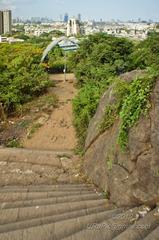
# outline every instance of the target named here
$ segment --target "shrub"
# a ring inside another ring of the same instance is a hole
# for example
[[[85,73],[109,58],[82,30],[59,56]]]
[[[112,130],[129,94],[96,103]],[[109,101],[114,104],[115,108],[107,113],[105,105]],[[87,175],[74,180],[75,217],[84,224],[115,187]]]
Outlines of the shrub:
[[[0,102],[4,108],[5,112],[10,113],[16,110],[17,107],[22,104],[29,101],[36,96],[38,96],[42,93],[46,91],[46,89],[50,86],[50,82],[48,76],[43,67],[39,64],[41,56],[42,50],[34,46],[27,44],[23,44],[25,45],[20,44],[10,45],[6,44],[0,47],[1,54],[0,63]]]
[[[105,80],[106,81],[102,81],[95,84],[94,82],[90,81],[87,82],[79,91],[78,95],[74,98],[73,103],[74,123],[74,125],[76,129],[77,136],[79,140],[78,142],[78,146],[81,150],[84,146],[85,138],[86,138],[87,130],[90,120],[93,116],[94,115],[97,108],[101,94],[103,93],[107,86],[109,81]]]

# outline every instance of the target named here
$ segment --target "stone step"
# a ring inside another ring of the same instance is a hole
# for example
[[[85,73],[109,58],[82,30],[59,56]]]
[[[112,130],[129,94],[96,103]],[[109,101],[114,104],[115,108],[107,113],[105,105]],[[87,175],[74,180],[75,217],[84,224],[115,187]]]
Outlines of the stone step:
[[[1,187],[0,189],[0,193],[13,192],[40,192],[57,191],[66,191],[64,192],[73,191],[90,191],[95,190],[95,186],[94,188],[92,185],[68,184],[54,184],[52,185],[46,185],[22,186],[13,186]]]
[[[35,165],[24,163],[9,163],[2,167],[0,165],[0,186],[6,186],[19,185],[23,186],[28,185],[43,185],[45,184],[50,185],[60,183],[79,183],[84,182],[84,179],[81,179],[80,175],[77,173],[77,169],[76,171],[72,170],[69,171],[64,169],[65,168],[60,168],[48,166]]]
[[[74,155],[72,151],[44,151],[24,149],[10,149],[2,148],[0,151],[0,186],[20,185],[24,186],[25,185],[32,185],[64,183],[84,183],[84,175],[82,178],[79,173],[80,165],[80,161],[78,157]]]
[[[37,165],[41,165],[59,167],[60,169],[61,165],[61,162],[60,157],[65,156],[66,156],[69,158],[73,156],[73,153],[70,151],[45,151],[35,150],[11,148],[12,149],[7,148],[4,148],[0,149],[0,162],[4,162],[11,163],[15,162],[24,163],[29,163],[33,165],[35,164]]]
[[[14,222],[18,221],[22,221],[37,218],[41,218],[54,215],[63,214],[69,212],[76,211],[84,209],[84,210],[97,207],[101,207],[112,208],[112,206],[104,199],[100,199],[102,200],[89,200],[74,202],[63,203],[48,205],[43,206],[25,207],[21,208],[5,209],[0,209],[0,225]]]
[[[138,220],[134,225],[130,227],[125,231],[113,240],[121,240],[125,239],[134,240],[138,240],[143,239],[159,225],[159,221],[158,208],[155,209],[146,215],[145,216],[145,217]],[[141,212],[142,214],[142,211]],[[144,211],[143,212],[144,214]]]
[[[50,240],[54,239],[59,240],[70,235],[75,233],[81,230],[87,226],[87,224],[95,223],[96,222],[98,223],[103,221],[104,220],[111,218],[120,213],[124,211],[123,209],[116,209],[114,210],[109,210],[88,215],[65,220],[49,224],[44,224],[40,226],[33,227],[20,230],[17,230],[5,233],[1,233],[0,236],[0,240],[11,240],[15,239],[22,240],[20,239],[27,240],[35,240],[35,238],[39,240]]]
[[[78,196],[87,194],[93,194],[94,192],[95,191],[82,190],[84,191],[79,191],[75,190],[77,191],[57,191],[51,192],[53,191],[43,192],[14,192],[16,193],[10,192],[1,192],[0,195],[0,203],[7,202],[17,201],[24,200],[22,201],[26,200],[43,199],[48,198],[59,197],[74,196]]]
[[[81,209],[83,210],[72,211],[66,212],[66,213],[49,216],[37,218],[21,221],[19,221],[7,224],[4,224],[0,226],[0,233],[1,233],[18,230],[19,229],[23,229],[37,226],[47,224],[53,223],[58,221],[67,220],[73,218],[77,218],[77,217],[89,215],[94,213],[98,213],[102,212],[106,210],[106,206],[105,205],[101,205],[101,206],[91,208]]]
[[[159,240],[159,226],[155,228],[148,236],[143,239],[145,240]]]
[[[100,240],[114,240],[116,236],[124,231],[137,220],[138,212],[140,212],[141,211],[143,207],[138,207],[140,208],[135,208],[124,211],[125,212],[112,217],[111,219],[105,220],[99,223],[94,222],[92,225],[90,222],[90,224],[86,226],[83,230],[71,235],[70,235],[61,239],[66,240]],[[127,240],[130,238],[122,238],[122,240]]]
[[[28,174],[26,176],[24,172],[19,174],[15,173],[11,174],[1,174],[0,177],[0,186],[11,185],[19,185],[17,184],[24,186],[22,185],[44,184],[56,184],[57,182],[57,176],[61,175],[63,173],[59,173],[57,170],[55,175],[53,170],[51,174],[50,173],[49,175],[47,171],[44,171],[44,174],[43,174],[36,172],[32,172],[33,171],[31,170],[31,173]],[[72,181],[71,178],[67,177],[67,181],[65,182],[70,182]],[[30,171],[30,169],[28,170],[25,171]]]
[[[73,196],[57,197],[51,198],[53,197],[41,199],[27,200],[22,201],[6,202],[1,203],[0,206],[1,209],[16,208],[24,207],[39,206],[44,206],[46,205],[60,203],[75,202],[87,200],[95,200],[102,199],[104,198],[102,194],[92,193],[88,193],[90,194],[77,195]]]
[[[33,165],[30,163],[8,163],[4,166],[0,168],[0,186],[4,186],[21,185],[23,186],[28,185],[54,184],[56,184],[59,177],[59,176],[63,176],[64,172],[62,168],[53,167],[49,166]],[[67,176],[68,182],[70,181],[69,176]]]

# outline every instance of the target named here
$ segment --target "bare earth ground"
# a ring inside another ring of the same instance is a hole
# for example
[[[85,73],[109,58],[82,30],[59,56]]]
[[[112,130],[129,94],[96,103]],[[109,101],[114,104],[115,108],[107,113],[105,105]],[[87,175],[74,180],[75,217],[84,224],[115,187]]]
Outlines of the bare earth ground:
[[[75,95],[77,90],[74,87],[75,79],[73,74],[67,74],[67,80],[68,81],[64,82],[64,74],[53,74],[55,75],[50,75],[50,79],[56,81],[56,85],[52,90],[57,96],[59,100],[58,106],[53,111],[49,119],[45,122],[43,126],[38,129],[33,136],[29,140],[26,136],[22,143],[23,147],[28,149],[51,150],[72,150],[76,146],[76,142],[75,131],[73,126],[72,111],[72,99]]]

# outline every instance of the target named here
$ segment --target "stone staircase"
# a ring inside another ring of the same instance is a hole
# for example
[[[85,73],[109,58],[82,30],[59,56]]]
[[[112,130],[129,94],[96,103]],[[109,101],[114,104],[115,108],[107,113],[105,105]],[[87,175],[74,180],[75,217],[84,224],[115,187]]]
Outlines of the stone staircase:
[[[5,149],[0,149],[0,240],[93,240],[138,240],[142,239],[147,240],[159,240],[159,210],[158,206],[151,208],[145,206],[131,207],[124,207],[118,208],[105,199],[104,194],[99,192],[92,184],[86,183],[79,171],[77,165],[81,163],[77,161],[74,165],[75,158],[71,152],[44,152],[23,150]]]

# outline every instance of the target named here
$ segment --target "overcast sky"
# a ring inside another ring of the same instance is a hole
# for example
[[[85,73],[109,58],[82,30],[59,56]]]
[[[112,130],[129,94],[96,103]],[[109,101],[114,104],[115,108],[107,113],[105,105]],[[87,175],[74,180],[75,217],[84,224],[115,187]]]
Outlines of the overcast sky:
[[[0,0],[0,8],[9,8],[13,10],[13,17],[18,17],[29,18],[33,16],[47,17],[52,18],[56,20],[60,19],[60,15],[64,15],[66,11],[70,17],[75,16],[79,13],[81,13],[83,19],[93,19],[98,20],[102,18],[104,20],[118,19],[125,20],[135,19],[135,20],[139,18],[149,20],[147,19],[151,19],[155,21],[159,21],[159,0]]]

